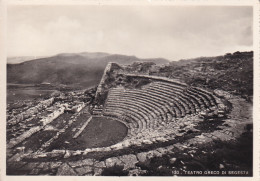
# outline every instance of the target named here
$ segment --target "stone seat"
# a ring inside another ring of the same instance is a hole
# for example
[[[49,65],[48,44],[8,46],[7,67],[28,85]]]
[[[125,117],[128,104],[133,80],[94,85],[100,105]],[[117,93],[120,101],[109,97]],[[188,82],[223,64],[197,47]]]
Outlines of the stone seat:
[[[149,123],[149,115],[145,110],[145,109],[129,103],[127,104],[123,104],[124,103],[126,102],[122,102],[122,104],[121,104],[120,105],[121,108],[129,109],[130,110],[134,112],[134,113],[141,114],[141,116],[145,119],[141,119],[142,123],[142,127],[146,128],[148,123]],[[115,104],[112,102],[108,104],[110,105],[108,106],[112,106]],[[120,102],[117,101],[117,103],[120,103]]]
[[[150,106],[156,114],[160,117],[160,115],[164,115],[165,114],[162,110],[161,107],[163,107],[163,103],[162,105],[163,100],[159,99],[155,98],[157,97],[152,97],[149,95],[142,93],[144,92],[132,91],[128,91],[124,94],[120,96],[122,97],[129,101],[140,102],[141,104],[141,101],[144,105],[146,104]],[[167,117],[163,118],[166,119],[166,118]],[[119,96],[118,94],[117,96]],[[152,99],[153,98],[155,99]]]
[[[135,135],[137,133],[137,129],[138,130],[136,125],[133,125],[135,124],[131,121],[130,120],[134,119],[131,117],[125,116],[127,117],[123,117],[120,115],[122,114],[114,111],[107,111],[105,112],[104,113],[105,116],[114,117],[118,119],[123,120],[125,122],[129,129],[128,130],[128,135]]]
[[[128,94],[130,95],[122,95],[120,99],[118,96],[116,100],[113,96],[111,100],[113,101],[117,101],[121,99],[123,99],[129,102],[137,103],[144,104],[142,105],[147,105],[152,108],[153,108],[155,113],[158,115],[160,114],[160,110],[158,106],[154,104],[156,103],[152,102],[148,102],[150,101],[146,99],[139,96],[140,97],[133,96],[133,94]],[[136,100],[134,99],[138,99],[138,102]]]
[[[172,99],[168,97],[163,96],[159,94],[154,93],[150,91],[148,92],[134,92],[133,90],[132,94],[136,94],[136,93],[140,95],[143,94],[150,99],[159,104],[161,104],[163,101],[164,103],[163,107],[164,106],[170,103],[170,102],[174,102],[174,108],[177,109],[175,108],[179,109],[180,115],[182,115],[180,104],[177,103],[176,100]],[[168,112],[172,112],[169,110],[167,111],[166,112],[170,111]]]
[[[144,115],[145,113],[146,119],[146,127],[149,128],[152,121],[153,120],[157,117],[153,111],[151,110],[153,109],[149,109],[150,107],[145,104],[146,105],[140,104],[140,102],[131,101],[130,99],[130,101],[126,100],[117,100],[117,102],[119,101],[123,101],[121,102],[126,104],[126,105],[134,108],[135,107],[136,107],[138,111],[139,109]],[[106,102],[109,104],[113,104],[113,100],[108,101],[110,102]]]
[[[176,96],[183,102],[185,102],[185,104],[189,105],[190,109],[193,112],[191,113],[196,113],[194,112],[196,107],[198,107],[198,104],[193,100],[195,99],[190,97],[185,94],[184,90],[177,89],[176,91],[175,87],[173,90],[171,87],[164,87],[164,85],[157,88],[161,89],[159,90],[162,91],[172,96],[173,96],[177,97]],[[155,89],[155,87],[152,88]],[[189,113],[189,110],[188,111]]]

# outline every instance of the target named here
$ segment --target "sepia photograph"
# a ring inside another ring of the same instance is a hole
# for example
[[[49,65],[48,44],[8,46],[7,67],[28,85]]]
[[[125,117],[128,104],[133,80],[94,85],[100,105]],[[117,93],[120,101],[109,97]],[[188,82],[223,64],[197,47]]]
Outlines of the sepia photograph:
[[[249,5],[221,5],[217,6],[187,5],[152,6],[138,5],[16,5],[7,5],[6,36],[6,53],[7,57],[6,72],[6,171],[6,176],[41,176],[45,175],[56,176],[163,176],[196,177],[200,176],[215,177],[253,177],[253,157],[253,67],[254,63],[253,28],[254,7]]]

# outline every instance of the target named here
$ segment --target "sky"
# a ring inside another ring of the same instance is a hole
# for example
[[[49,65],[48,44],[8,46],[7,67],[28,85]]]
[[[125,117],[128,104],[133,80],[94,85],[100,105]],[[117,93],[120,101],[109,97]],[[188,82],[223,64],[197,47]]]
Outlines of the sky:
[[[48,6],[24,5],[13,5],[8,7],[7,14],[7,56],[48,56],[63,53],[92,52],[104,52],[115,54],[133,55],[142,58],[156,58],[160,57],[175,61],[186,58],[193,58],[203,56],[211,56],[222,55],[229,52],[242,51],[251,51],[253,48],[253,8],[248,6],[112,6],[84,5],[78,6],[74,5],[66,6],[62,5]]]

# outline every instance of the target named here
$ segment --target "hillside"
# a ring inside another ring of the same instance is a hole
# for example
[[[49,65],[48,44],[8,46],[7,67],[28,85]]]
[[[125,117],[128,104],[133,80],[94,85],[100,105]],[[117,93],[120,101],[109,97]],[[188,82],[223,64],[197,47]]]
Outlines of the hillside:
[[[130,69],[127,71],[136,71],[142,73],[149,73],[151,75],[157,75],[181,80],[189,85],[197,86],[210,89],[222,89],[230,92],[248,97],[253,95],[253,52],[242,52],[228,53],[224,56],[210,57],[201,57],[192,59],[180,60],[176,62],[169,62],[168,60],[159,58],[153,59],[140,59],[134,56],[114,55],[99,52],[95,53],[84,53],[73,54],[67,53],[61,54],[51,57],[28,61],[18,64],[7,64],[7,83],[38,84],[46,82],[56,85],[67,85],[84,88],[84,87],[97,85],[102,77],[103,71],[108,62],[115,62],[122,65],[130,65],[125,69]],[[157,64],[155,67],[149,64],[136,64],[137,61],[153,62]],[[160,64],[166,64],[163,66]]]
[[[193,59],[181,60],[177,62],[171,62],[170,65],[162,67],[157,71],[150,73],[153,75],[158,75],[172,78],[179,79],[190,85],[202,87],[214,90],[215,89],[220,89],[232,92],[234,94],[242,95],[247,97],[253,95],[253,52],[236,52],[232,54],[230,52],[223,56],[211,57],[202,57]]]
[[[115,54],[99,53],[87,53],[82,53],[72,54],[68,53],[60,54],[55,56],[28,61],[22,63],[16,64],[7,64],[7,83],[32,84],[37,84],[41,83],[46,82],[56,85],[64,84],[65,85],[71,85],[90,86],[98,84],[102,76],[104,69],[108,62],[116,62],[120,64],[130,64],[137,61],[149,61],[153,62],[157,64],[165,64],[169,62],[168,60],[159,58],[151,59],[140,59],[134,56],[128,56]]]
[[[7,59],[7,63],[10,64],[16,64],[21,63],[23,62],[32,60],[42,58],[46,58],[46,55],[45,57],[43,56],[38,57],[34,56],[21,56],[17,57],[8,57]]]

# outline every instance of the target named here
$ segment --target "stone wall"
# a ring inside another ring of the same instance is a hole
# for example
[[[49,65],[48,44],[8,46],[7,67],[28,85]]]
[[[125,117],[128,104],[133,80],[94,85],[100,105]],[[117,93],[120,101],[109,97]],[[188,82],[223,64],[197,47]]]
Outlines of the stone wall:
[[[40,120],[41,123],[42,121],[42,125],[41,126],[37,126],[30,128],[30,129],[19,136],[10,140],[10,141],[7,145],[8,148],[12,148],[18,144],[20,143],[27,138],[31,137],[30,136],[44,128],[45,126],[54,120],[62,114],[63,114],[66,106],[61,105],[59,109],[50,114],[46,117]]]
[[[112,63],[110,62],[109,62],[106,67],[104,71],[103,75],[99,84],[97,88],[96,95],[95,96],[96,98],[98,94],[102,92],[102,88],[104,84],[107,72],[108,72],[112,69],[111,68]]]
[[[7,124],[9,125],[13,125],[18,123],[23,120],[28,118],[45,108],[49,106],[54,102],[54,98],[52,98],[42,101],[34,107],[32,107],[25,111],[15,116],[11,119],[9,120]]]
[[[154,76],[142,74],[132,74],[127,73],[127,74],[124,75],[128,76],[135,77],[146,78],[147,78],[155,80],[164,81],[174,83],[176,83],[182,86],[186,86],[188,85],[184,83],[179,81],[180,80],[175,79],[171,79],[166,77]]]

